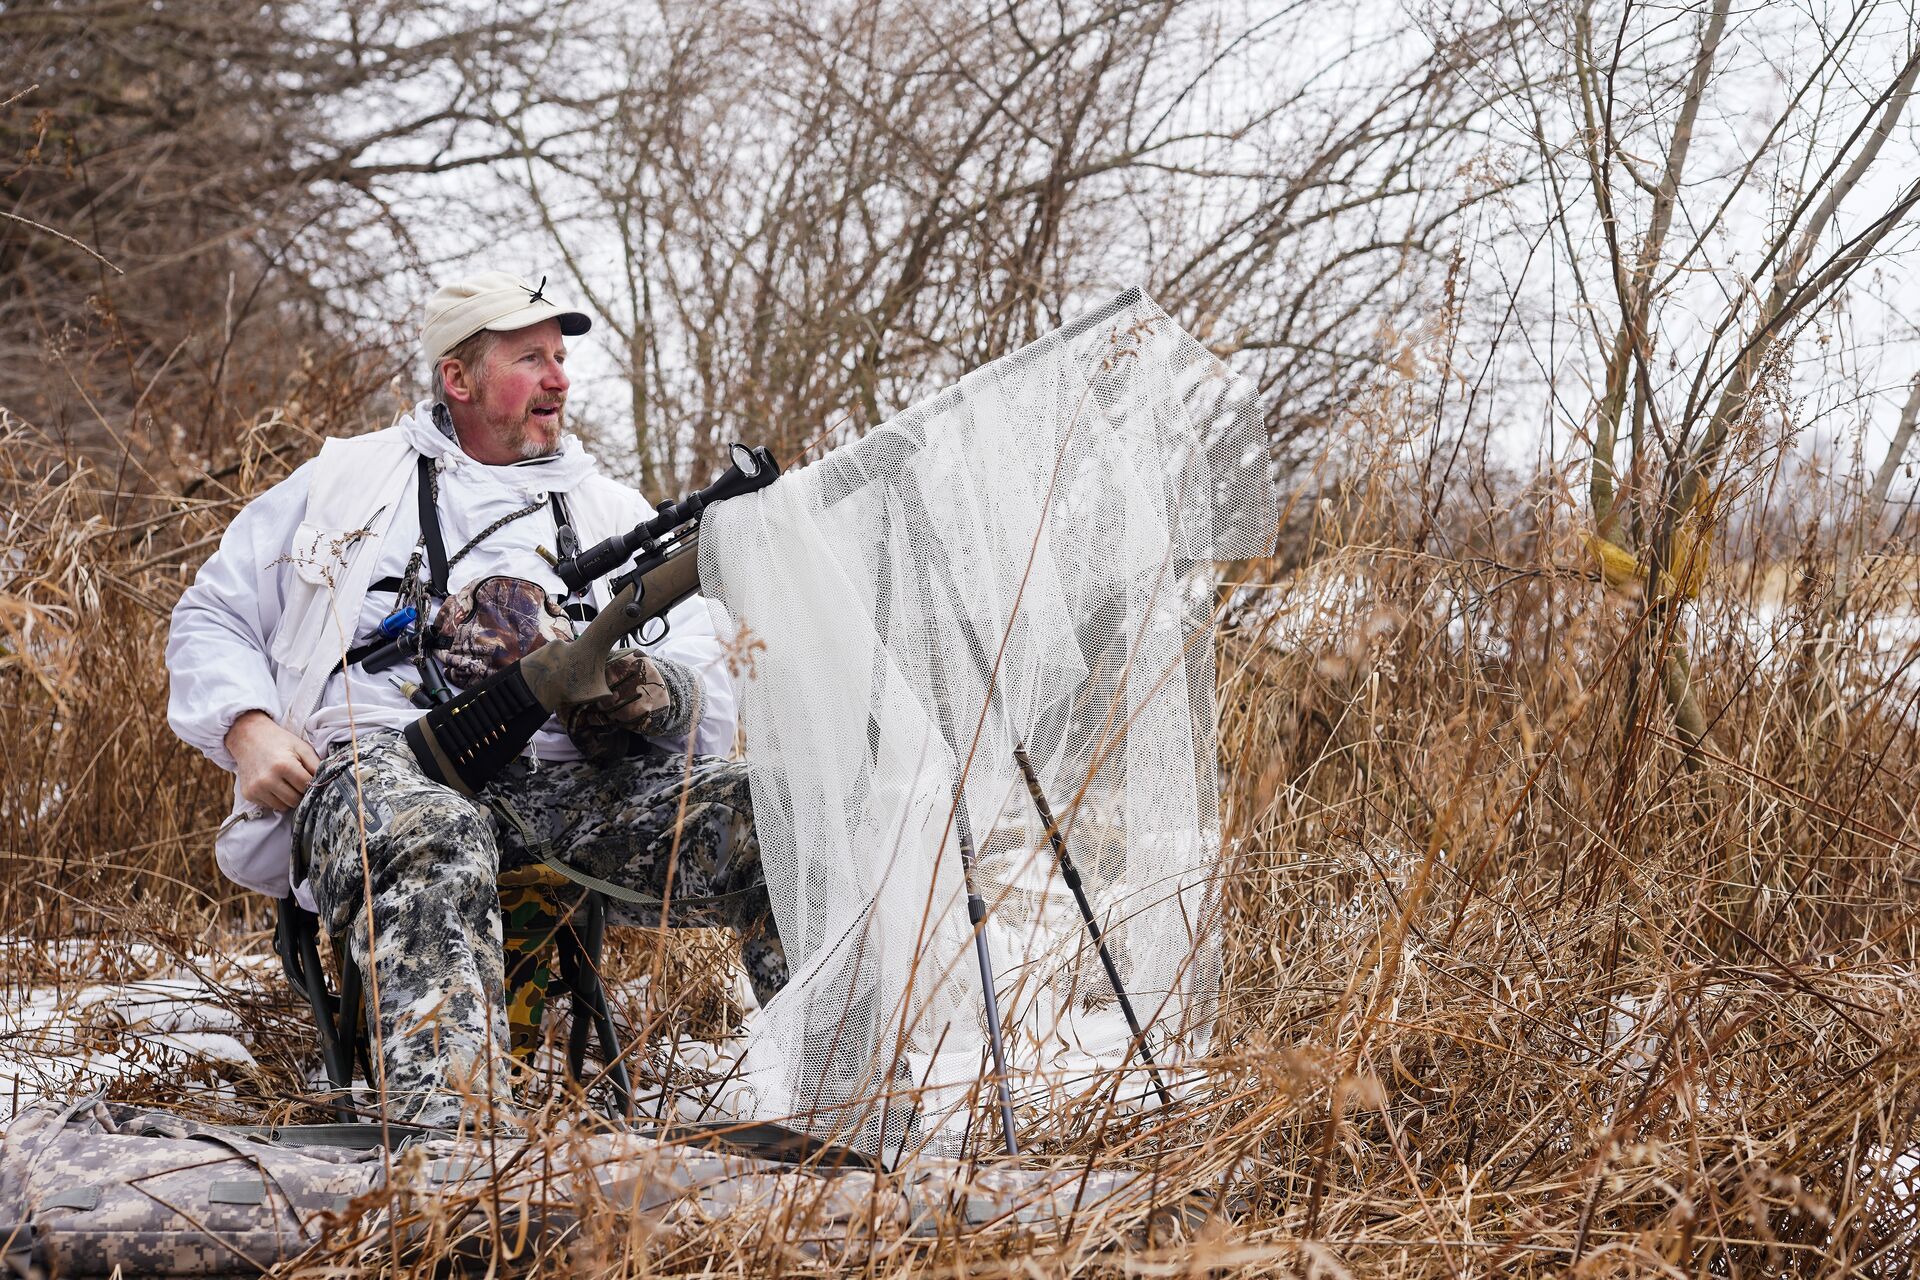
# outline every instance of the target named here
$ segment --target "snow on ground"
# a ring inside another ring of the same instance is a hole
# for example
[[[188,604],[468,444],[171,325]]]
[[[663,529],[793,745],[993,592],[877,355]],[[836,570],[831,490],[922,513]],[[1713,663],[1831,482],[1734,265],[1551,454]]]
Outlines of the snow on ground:
[[[259,1069],[235,1005],[236,1000],[264,994],[278,979],[276,959],[270,955],[192,954],[170,962],[153,946],[81,939],[42,941],[0,937],[0,970],[15,976],[0,1004],[0,1117],[9,1118],[37,1096],[119,1088],[150,1090],[157,1099],[193,1092],[209,1100],[233,1098],[235,1083]]]
[[[108,1091],[111,1096],[165,1107],[202,1104],[240,1118],[271,1100],[302,1092],[317,1099],[328,1091],[309,1017],[285,981],[278,957],[268,951],[202,951],[172,957],[147,944],[102,939],[35,940],[0,936],[0,1096],[0,1129],[34,1099]],[[746,1097],[734,1064],[744,1040],[712,1044],[669,1033],[643,1050],[629,1047],[629,1066],[644,1080],[650,1075],[675,1082],[670,1092],[642,1086],[636,1091],[640,1107],[698,1119],[731,1113]],[[564,1034],[550,1037],[535,1064],[538,1073],[555,1080],[565,1073]],[[617,984],[616,1007],[645,1009],[648,984],[644,976]],[[262,1031],[276,1035],[278,1074],[263,1071]],[[304,1065],[305,1081],[290,1081],[283,1072],[289,1048]],[[736,1001],[754,1007],[744,974],[736,974]],[[569,1008],[568,998],[557,994],[550,1009],[554,1015]],[[358,1100],[370,1108],[374,1100],[359,1081]],[[632,1045],[631,1029],[622,1026],[623,1043]],[[702,1087],[702,1077],[721,1083]]]

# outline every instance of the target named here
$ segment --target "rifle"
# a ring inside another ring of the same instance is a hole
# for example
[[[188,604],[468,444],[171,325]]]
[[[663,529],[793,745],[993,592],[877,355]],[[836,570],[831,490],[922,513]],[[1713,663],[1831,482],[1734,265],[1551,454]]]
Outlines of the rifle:
[[[511,762],[558,709],[610,695],[604,674],[613,646],[698,590],[698,525],[702,512],[713,504],[767,487],[781,472],[769,449],[735,444],[728,468],[710,484],[675,501],[662,501],[654,517],[585,551],[566,554],[553,567],[572,592],[632,560],[631,568],[609,579],[611,601],[575,640],[547,643],[408,725],[404,736],[427,776],[464,794],[475,795]]]

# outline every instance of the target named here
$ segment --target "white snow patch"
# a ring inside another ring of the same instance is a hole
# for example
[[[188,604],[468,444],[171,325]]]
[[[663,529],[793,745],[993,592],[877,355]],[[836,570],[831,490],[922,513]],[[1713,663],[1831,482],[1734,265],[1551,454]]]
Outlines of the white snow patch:
[[[144,1080],[209,1098],[234,1096],[231,1078],[252,1072],[259,1064],[242,1038],[242,1021],[229,1005],[236,991],[264,991],[281,982],[274,955],[197,954],[172,963],[155,946],[85,939],[36,940],[0,937],[0,959],[15,958],[25,971],[57,973],[56,981],[12,993],[0,1003],[0,1124],[41,1095],[97,1090],[121,1082]],[[102,975],[144,974],[118,981]]]

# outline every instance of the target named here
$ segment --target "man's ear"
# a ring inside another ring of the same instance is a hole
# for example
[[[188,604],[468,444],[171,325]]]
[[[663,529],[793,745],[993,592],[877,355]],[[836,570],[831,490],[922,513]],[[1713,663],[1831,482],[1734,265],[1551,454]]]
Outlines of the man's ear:
[[[448,358],[442,361],[439,372],[448,399],[464,404],[471,403],[475,397],[475,390],[470,372],[461,360]]]

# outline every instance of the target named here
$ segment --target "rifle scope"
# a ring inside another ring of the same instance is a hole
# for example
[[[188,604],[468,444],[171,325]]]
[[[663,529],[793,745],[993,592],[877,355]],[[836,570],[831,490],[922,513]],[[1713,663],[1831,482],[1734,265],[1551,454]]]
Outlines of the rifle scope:
[[[641,523],[624,534],[613,536],[579,553],[559,559],[553,569],[571,591],[582,591],[590,582],[615,570],[636,554],[650,549],[658,539],[696,520],[708,505],[767,487],[781,472],[769,449],[736,443],[730,446],[731,464],[712,484],[674,500],[661,501],[653,518]]]

